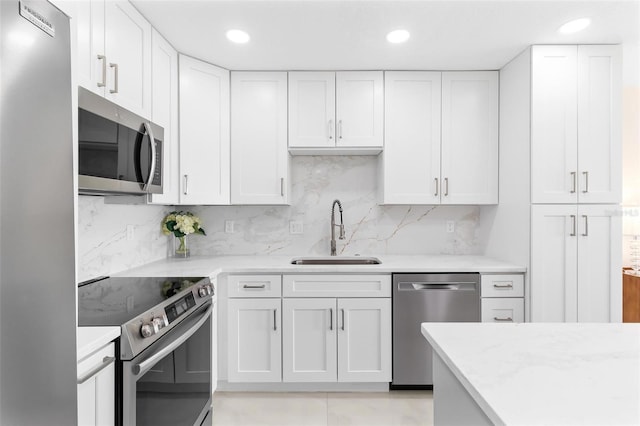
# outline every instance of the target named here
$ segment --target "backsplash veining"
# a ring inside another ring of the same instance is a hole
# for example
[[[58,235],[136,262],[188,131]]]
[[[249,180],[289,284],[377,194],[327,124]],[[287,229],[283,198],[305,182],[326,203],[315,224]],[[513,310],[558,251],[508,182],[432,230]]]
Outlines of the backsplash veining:
[[[343,204],[346,239],[337,241],[338,254],[350,255],[415,254],[481,254],[484,248],[480,218],[481,208],[476,206],[379,206],[377,202],[378,160],[373,156],[305,156],[292,158],[292,181],[291,206],[178,206],[201,216],[207,236],[191,236],[189,242],[193,255],[270,255],[328,255],[330,235],[330,207],[334,199],[340,199]],[[79,201],[78,251],[79,255],[79,281],[124,270],[167,257],[171,239],[161,234],[160,223],[165,214],[174,208],[167,206],[121,205],[104,204],[103,198],[80,196]],[[303,221],[303,234],[289,234],[290,220]],[[226,219],[235,221],[235,233],[224,233]],[[126,237],[127,224],[134,226],[134,238],[129,242]],[[455,221],[455,232],[446,233],[447,220]]]
[[[78,196],[78,278],[79,282],[128,269],[166,257],[168,253],[168,238],[160,233],[161,220],[171,208],[170,206],[124,205],[104,204],[104,197],[94,196]],[[127,240],[127,225],[133,225],[133,236],[132,240]]]

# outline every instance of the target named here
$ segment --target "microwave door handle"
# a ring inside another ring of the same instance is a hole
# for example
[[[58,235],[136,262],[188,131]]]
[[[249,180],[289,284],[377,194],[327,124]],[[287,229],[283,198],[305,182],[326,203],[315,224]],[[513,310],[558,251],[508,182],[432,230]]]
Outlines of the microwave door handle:
[[[149,138],[149,142],[151,151],[151,163],[149,175],[148,179],[143,188],[143,191],[147,191],[152,181],[155,174],[156,162],[156,153],[155,140],[151,126],[149,123],[145,122],[144,125],[145,131]]]

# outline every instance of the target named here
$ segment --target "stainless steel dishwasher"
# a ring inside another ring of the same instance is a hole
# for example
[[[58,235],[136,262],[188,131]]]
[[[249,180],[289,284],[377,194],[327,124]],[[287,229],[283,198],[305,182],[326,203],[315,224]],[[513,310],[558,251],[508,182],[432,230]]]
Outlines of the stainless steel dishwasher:
[[[421,333],[420,326],[422,322],[480,322],[480,275],[476,273],[427,273],[425,274],[393,274],[393,368],[392,389],[413,388],[429,388],[433,387],[432,364],[432,348]]]

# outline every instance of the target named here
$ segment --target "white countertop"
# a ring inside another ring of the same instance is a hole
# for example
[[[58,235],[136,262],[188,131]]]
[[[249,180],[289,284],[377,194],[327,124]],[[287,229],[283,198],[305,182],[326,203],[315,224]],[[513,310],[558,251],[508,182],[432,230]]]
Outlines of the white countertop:
[[[561,324],[541,323],[514,324],[452,323],[422,323],[422,332],[437,353],[493,423],[510,425],[533,424],[556,425],[640,425],[640,324],[585,324],[565,323]]]
[[[122,276],[208,276],[213,278],[221,273],[383,273],[406,272],[471,272],[514,273],[525,272],[526,268],[482,256],[448,255],[399,255],[377,256],[383,263],[376,265],[291,265],[291,259],[299,256],[194,256],[186,259],[172,258],[162,260],[116,274]]]
[[[77,344],[77,360],[79,361],[90,355],[94,352],[120,336],[121,332],[120,327],[78,327],[76,340]]]

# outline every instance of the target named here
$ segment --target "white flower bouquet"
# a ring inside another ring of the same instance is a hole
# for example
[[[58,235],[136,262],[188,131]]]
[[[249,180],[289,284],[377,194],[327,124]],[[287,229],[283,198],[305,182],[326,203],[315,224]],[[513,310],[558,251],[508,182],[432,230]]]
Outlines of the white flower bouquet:
[[[176,256],[189,257],[189,250],[186,246],[186,241],[185,237],[190,234],[197,234],[206,235],[205,231],[201,226],[201,219],[190,212],[178,211],[172,211],[162,220],[162,234],[169,235],[173,234],[178,240],[180,244],[176,251]]]

